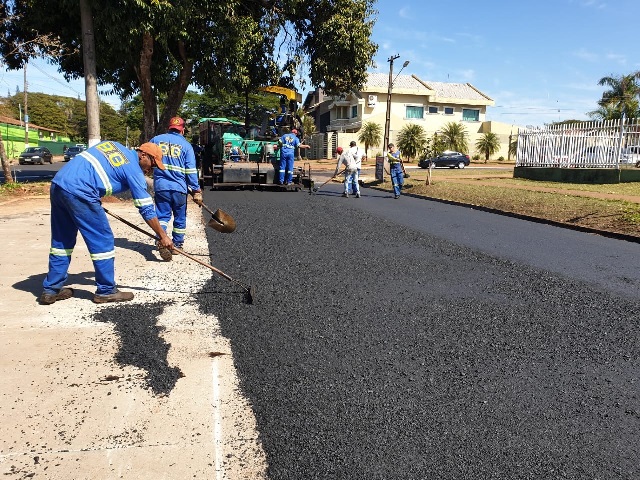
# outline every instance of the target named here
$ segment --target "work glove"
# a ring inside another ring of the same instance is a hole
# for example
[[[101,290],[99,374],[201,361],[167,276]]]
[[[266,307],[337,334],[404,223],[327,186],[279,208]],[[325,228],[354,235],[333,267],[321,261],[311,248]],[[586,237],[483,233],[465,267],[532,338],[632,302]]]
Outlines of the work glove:
[[[337,167],[334,172],[333,177],[337,176],[339,171]]]
[[[404,172],[403,177],[404,178],[409,178],[410,176],[408,173]]]
[[[195,191],[197,192],[193,192],[193,201],[200,206],[202,206],[203,202],[203,197],[201,191]]]

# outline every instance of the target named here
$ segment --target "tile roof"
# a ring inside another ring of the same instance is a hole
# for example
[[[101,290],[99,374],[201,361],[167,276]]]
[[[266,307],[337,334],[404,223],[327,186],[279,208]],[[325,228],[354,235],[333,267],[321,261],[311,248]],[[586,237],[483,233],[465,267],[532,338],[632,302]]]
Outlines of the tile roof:
[[[479,91],[469,83],[452,83],[427,81],[420,79],[414,75],[407,75],[399,74],[394,81],[394,88],[399,89],[415,90],[417,94],[428,94],[432,91],[436,97],[455,99],[481,100],[485,101],[490,98]],[[374,88],[388,88],[389,75],[382,73],[369,73],[365,90],[369,87]]]

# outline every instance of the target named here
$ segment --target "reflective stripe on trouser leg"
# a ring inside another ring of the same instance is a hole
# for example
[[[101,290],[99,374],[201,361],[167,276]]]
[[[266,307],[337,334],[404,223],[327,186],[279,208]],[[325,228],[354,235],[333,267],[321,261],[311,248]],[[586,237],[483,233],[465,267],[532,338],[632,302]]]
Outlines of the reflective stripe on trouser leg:
[[[187,197],[185,193],[175,191],[171,193],[173,212],[173,220],[172,239],[175,244],[183,244],[186,231],[187,215]]]
[[[294,161],[294,157],[292,156],[290,157],[286,157],[286,177],[285,179],[286,183],[292,183],[293,177]]]
[[[285,181],[285,177],[286,167],[287,157],[281,153],[280,159],[279,162],[279,183],[284,185]]]
[[[77,234],[78,230],[67,208],[64,195],[66,192],[53,183],[50,188],[51,218],[51,245],[49,255],[48,273],[43,282],[43,287],[44,293],[51,294],[55,294],[59,292],[66,282],[68,275],[68,270],[71,260],[71,256],[76,243]]]
[[[91,202],[79,198],[58,187],[52,186],[52,249],[72,249],[79,230],[87,246],[94,264],[95,271],[96,293],[101,294],[109,294],[115,292],[114,265],[115,251],[113,234],[105,212],[99,201]],[[50,255],[50,265],[52,256],[57,257],[54,261],[54,269],[44,282],[45,291],[57,282],[61,281],[62,276],[66,279],[66,268],[61,275],[60,266],[65,265],[61,261],[64,257],[57,255]],[[67,257],[66,265],[67,269],[71,258]]]
[[[172,216],[171,195],[171,191],[155,191],[154,198],[158,220],[160,224],[165,231],[166,232]]]

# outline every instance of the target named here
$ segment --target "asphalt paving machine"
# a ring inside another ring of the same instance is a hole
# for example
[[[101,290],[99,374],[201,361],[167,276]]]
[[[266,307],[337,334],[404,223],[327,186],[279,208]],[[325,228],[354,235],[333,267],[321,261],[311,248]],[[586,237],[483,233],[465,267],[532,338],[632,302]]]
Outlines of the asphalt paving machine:
[[[296,113],[297,102],[301,101],[301,95],[292,90],[281,87],[263,87],[259,90],[280,94],[281,98],[281,111],[267,116],[260,127],[246,128],[243,123],[225,118],[202,118],[199,123],[199,141],[203,148],[202,159],[199,171],[199,178],[202,186],[209,186],[213,189],[230,187],[255,188],[270,187],[285,190],[299,190],[313,187],[310,176],[310,166],[307,162],[294,171],[293,184],[285,186],[278,183],[278,176],[280,156],[278,140],[285,132],[295,128],[298,132],[298,136],[302,139],[302,123]]]

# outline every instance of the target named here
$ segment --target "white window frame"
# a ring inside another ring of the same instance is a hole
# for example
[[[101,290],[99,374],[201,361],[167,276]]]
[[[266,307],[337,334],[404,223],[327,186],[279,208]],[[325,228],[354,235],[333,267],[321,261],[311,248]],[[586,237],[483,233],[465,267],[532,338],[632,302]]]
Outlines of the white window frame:
[[[412,104],[405,104],[405,114],[404,119],[407,120],[423,120],[424,118],[425,113],[425,109],[424,105]],[[422,110],[422,116],[418,117],[410,117],[412,118],[407,117],[407,109],[410,108],[421,108]]]
[[[439,107],[437,106],[428,106],[428,109],[427,114],[432,115],[434,115],[439,113]],[[436,110],[433,112],[429,110],[434,109]]]
[[[480,109],[468,108],[463,108],[462,111],[462,121],[471,122],[479,122],[480,120]],[[465,116],[465,111],[468,111],[477,112],[477,118],[473,120],[466,119]]]
[[[444,107],[444,114],[447,115],[454,115],[455,113],[455,109],[456,108],[448,106],[450,107]],[[450,110],[450,112],[446,112],[449,110]]]

